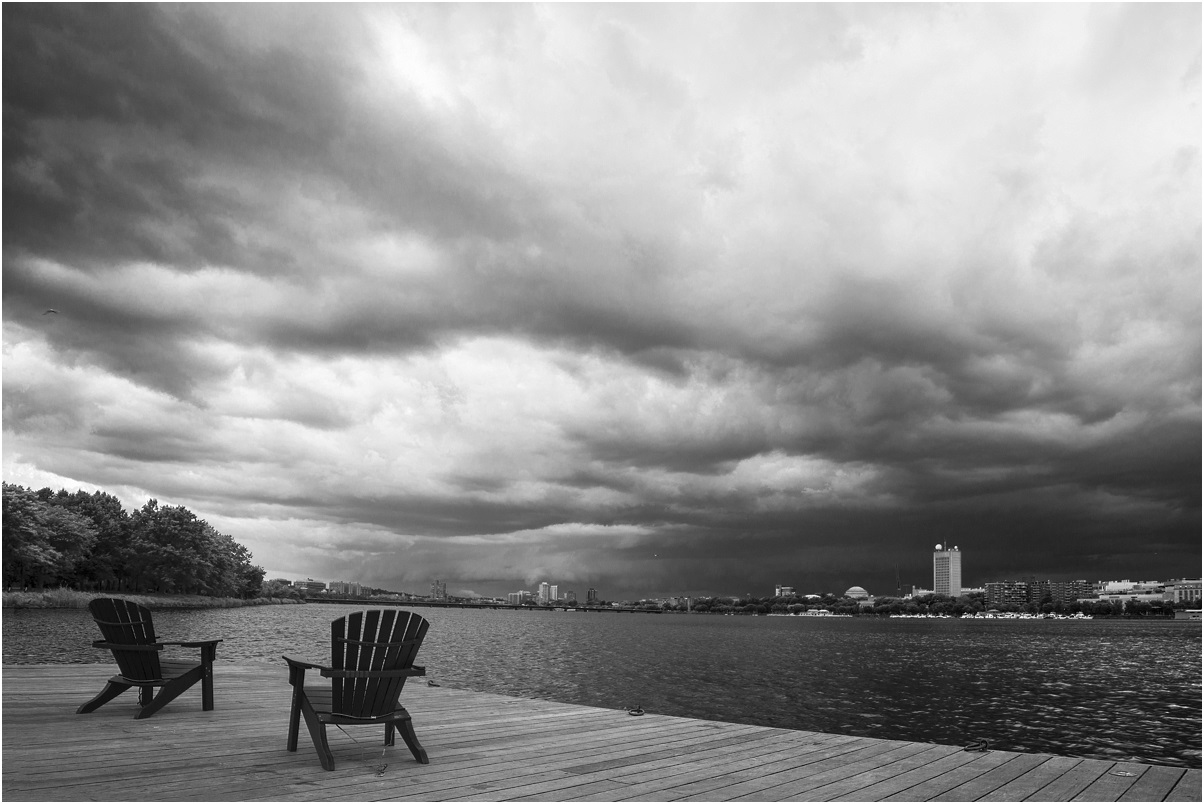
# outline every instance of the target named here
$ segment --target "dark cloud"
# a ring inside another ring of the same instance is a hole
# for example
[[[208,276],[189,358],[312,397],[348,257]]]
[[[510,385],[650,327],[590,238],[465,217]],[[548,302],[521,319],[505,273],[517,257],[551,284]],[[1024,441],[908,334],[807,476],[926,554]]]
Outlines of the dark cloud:
[[[491,593],[543,576],[623,594],[720,591],[765,593],[775,582],[835,592],[854,584],[890,591],[898,564],[904,582],[927,584],[932,543],[960,543],[971,584],[1002,574],[1169,576],[1199,573],[1200,435],[1199,8],[1157,6],[1018,9],[852,6],[725,7],[195,6],[11,5],[4,8],[4,411],[6,480],[91,484],[185,503],[248,541],[273,572],[341,575],[424,590],[432,574]]]

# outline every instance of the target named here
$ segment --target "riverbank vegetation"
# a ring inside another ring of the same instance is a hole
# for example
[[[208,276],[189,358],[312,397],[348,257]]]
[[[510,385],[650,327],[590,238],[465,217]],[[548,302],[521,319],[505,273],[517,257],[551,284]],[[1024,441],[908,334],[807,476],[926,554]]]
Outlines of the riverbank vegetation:
[[[243,598],[164,594],[141,595],[105,592],[103,596],[110,596],[129,600],[152,610],[169,609],[232,608],[247,606],[304,602],[292,598],[270,597]],[[90,601],[97,597],[99,593],[76,590],[65,588],[25,591],[3,591],[3,608],[68,608],[85,609]]]
[[[73,590],[89,599],[99,592],[139,595],[182,595],[207,599],[207,606],[220,599],[243,600],[262,596],[264,569],[252,564],[250,551],[227,534],[222,534],[183,506],[162,506],[152,498],[141,508],[129,514],[115,496],[102,492],[35,490],[3,483],[3,560],[4,606],[9,606],[9,594],[41,592],[44,605],[71,606]]]

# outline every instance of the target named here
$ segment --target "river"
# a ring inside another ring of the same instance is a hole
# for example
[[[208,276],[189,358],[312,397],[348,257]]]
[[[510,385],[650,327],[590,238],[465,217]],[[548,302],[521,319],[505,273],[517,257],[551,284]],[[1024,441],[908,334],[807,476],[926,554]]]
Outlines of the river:
[[[1201,627],[1199,621],[1005,621],[659,615],[569,612],[419,609],[432,623],[418,660],[428,668],[428,678],[444,686],[612,708],[641,705],[646,711],[680,716],[853,735],[952,744],[986,739],[993,748],[1191,767],[1201,767]],[[323,662],[329,658],[329,622],[352,608],[332,603],[231,609],[155,611],[156,631],[165,639],[223,638],[218,663],[277,663],[282,684],[288,683],[282,653]],[[3,616],[3,663],[110,662],[109,654],[89,647],[100,636],[86,610],[5,610]]]

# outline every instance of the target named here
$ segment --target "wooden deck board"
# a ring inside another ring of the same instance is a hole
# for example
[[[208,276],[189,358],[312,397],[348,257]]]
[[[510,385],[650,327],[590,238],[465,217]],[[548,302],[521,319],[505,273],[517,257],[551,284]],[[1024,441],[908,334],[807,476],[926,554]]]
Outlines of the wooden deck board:
[[[3,667],[3,798],[7,800],[290,800],[656,801],[797,800],[1200,800],[1200,770],[995,751],[974,755],[949,746],[815,733],[649,714],[635,719],[620,711],[410,683],[402,695],[432,764],[418,765],[402,742],[382,752],[383,727],[328,729],[337,769],[323,772],[303,726],[297,753],[285,751],[290,690],[284,665],[216,665],[216,710],[204,713],[196,686],[151,718],[137,721],[134,691],[85,716],[73,710],[97,693],[114,669],[109,665],[19,665]]]
[[[899,773],[889,774],[886,779],[872,780],[864,787],[833,796],[828,800],[882,800],[888,797],[901,794],[913,787],[935,778],[964,764],[974,761],[976,755],[967,753],[950,747],[951,752],[932,761],[928,761],[906,770],[900,769]]]
[[[733,773],[717,773],[713,769],[703,777],[687,784],[677,785],[663,796],[664,800],[731,800],[740,795],[766,788],[800,773],[802,769],[824,762],[834,757],[851,757],[864,750],[866,743],[864,738],[847,737],[842,740],[825,744],[811,751],[794,754],[759,765],[754,765]]]
[[[897,793],[935,776],[973,760],[965,752],[950,746],[932,746],[929,751],[918,753],[876,770],[853,778],[839,780],[808,792],[808,798],[815,801],[854,800],[865,800]]]
[[[1066,801],[1073,800],[1081,792],[1106,773],[1113,763],[1096,760],[1083,760],[1026,799],[1030,801]]]
[[[1158,801],[1164,799],[1175,786],[1183,774],[1183,769],[1177,768],[1149,766],[1135,783],[1118,798],[1119,801]]]
[[[1199,769],[1193,769],[1186,772],[1179,780],[1176,785],[1164,800],[1179,802],[1201,802],[1201,774]]]
[[[1046,757],[1042,763],[1025,774],[1006,783],[978,799],[980,801],[1023,801],[1083,761],[1081,759],[1068,757]]]
[[[633,757],[621,763],[611,760],[565,768],[566,776],[509,790],[506,800],[521,800],[542,799],[550,796],[559,801],[606,792],[608,801],[617,798],[619,793],[625,793],[632,784],[628,781],[631,777],[652,774],[662,786],[674,776],[685,772],[683,758],[687,756],[695,760],[711,761],[738,752],[747,752],[753,740],[749,739],[734,742],[722,733],[710,743],[698,743],[682,747],[686,750],[656,751]],[[759,741],[775,737],[753,734]]]
[[[722,758],[723,774],[717,775],[715,770],[717,766],[709,757],[692,753],[687,757],[683,757],[675,767],[661,769],[647,768],[628,775],[615,775],[614,779],[626,784],[613,795],[580,797],[582,801],[601,800],[605,801],[642,800],[668,801],[730,784],[734,781],[774,772],[775,766],[793,767],[806,760],[809,755],[823,748],[846,744],[857,739],[838,735],[820,735],[805,732],[806,737],[783,737],[778,734],[771,734],[774,744],[773,748],[742,752]]]
[[[846,758],[834,758],[815,763],[796,773],[787,774],[790,778],[771,787],[741,796],[735,800],[779,800],[808,799],[811,791],[825,787],[834,781],[875,774],[881,769],[920,752],[934,748],[929,744],[885,741],[881,744]]]
[[[995,751],[976,755],[976,761],[963,764],[904,791],[883,797],[887,801],[920,801],[937,800],[949,791],[1005,764],[1018,754]]]
[[[1016,754],[1005,762],[933,797],[933,801],[974,801],[1013,781],[1042,764],[1046,758],[1040,755],[1024,754]]]

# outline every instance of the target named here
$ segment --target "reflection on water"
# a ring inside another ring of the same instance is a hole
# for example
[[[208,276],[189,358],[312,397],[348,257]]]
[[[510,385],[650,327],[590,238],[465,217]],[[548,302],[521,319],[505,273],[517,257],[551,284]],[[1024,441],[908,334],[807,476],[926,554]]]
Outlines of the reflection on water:
[[[1198,622],[897,620],[742,617],[420,609],[433,625],[420,655],[430,677],[442,685],[613,708],[640,705],[649,712],[796,729],[953,744],[984,738],[1000,749],[1201,767],[1201,630]],[[329,621],[351,610],[337,604],[155,612],[156,630],[168,639],[220,638],[219,663],[278,662],[282,684],[288,683],[281,653],[324,661],[329,651]],[[4,663],[109,661],[108,654],[90,648],[96,627],[82,610],[4,610]]]

